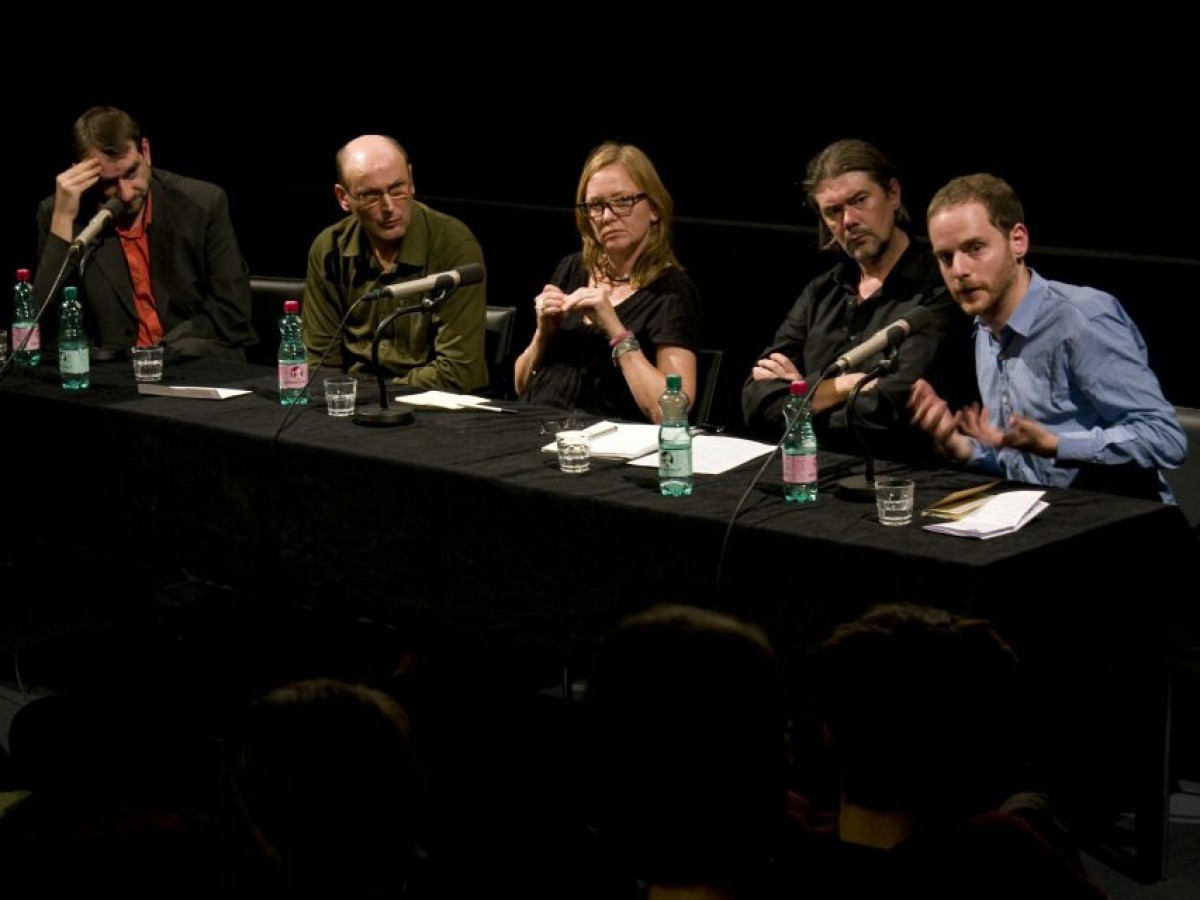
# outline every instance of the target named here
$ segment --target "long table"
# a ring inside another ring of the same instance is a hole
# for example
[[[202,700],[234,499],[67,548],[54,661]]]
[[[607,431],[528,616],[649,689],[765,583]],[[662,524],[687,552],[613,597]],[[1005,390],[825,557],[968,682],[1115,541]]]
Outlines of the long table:
[[[1095,791],[1094,779],[1127,770],[1136,788],[1140,877],[1162,872],[1166,761],[1164,653],[1176,613],[1172,574],[1194,560],[1196,545],[1178,508],[1084,491],[1046,490],[1050,508],[1017,533],[981,542],[877,523],[873,504],[844,499],[832,488],[838,477],[862,473],[862,460],[822,453],[822,492],[816,504],[785,504],[777,466],[752,462],[719,476],[698,475],[691,497],[661,497],[655,470],[596,459],[585,476],[560,473],[539,424],[554,412],[521,405],[518,413],[417,410],[413,425],[374,429],[327,416],[321,401],[296,410],[278,405],[273,369],[203,360],[168,364],[165,383],[245,388],[249,394],[221,401],[140,395],[127,362],[94,364],[90,390],[64,392],[52,366],[0,380],[0,408],[9,460],[3,546],[60,545],[107,571],[105,580],[177,567],[218,582],[246,585],[277,600],[386,622],[452,644],[456,637],[544,656],[584,673],[595,641],[623,614],[663,600],[725,609],[764,626],[799,679],[806,646],[876,602],[910,600],[989,617],[1046,682],[1047,757],[1068,791]],[[981,479],[958,470],[915,470],[917,509]],[[371,383],[362,383],[360,403],[377,403]],[[31,477],[10,477],[18,455]],[[877,475],[899,467],[880,461]]]

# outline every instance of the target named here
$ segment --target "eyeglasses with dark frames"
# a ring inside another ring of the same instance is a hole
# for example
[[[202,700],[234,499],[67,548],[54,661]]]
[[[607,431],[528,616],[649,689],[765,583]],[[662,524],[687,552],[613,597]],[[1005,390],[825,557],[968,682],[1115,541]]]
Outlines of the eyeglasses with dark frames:
[[[588,217],[595,220],[602,218],[606,209],[610,210],[616,217],[626,217],[630,215],[638,202],[647,198],[647,193],[640,193],[630,196],[621,196],[612,198],[608,200],[594,200],[578,204],[578,209]]]

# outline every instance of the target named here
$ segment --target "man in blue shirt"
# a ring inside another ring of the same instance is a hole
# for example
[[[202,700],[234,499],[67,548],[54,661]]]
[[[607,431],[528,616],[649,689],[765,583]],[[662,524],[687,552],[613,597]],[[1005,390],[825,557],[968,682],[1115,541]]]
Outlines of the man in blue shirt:
[[[914,423],[932,435],[936,448],[950,458],[1007,479],[1050,486],[1096,489],[1174,502],[1160,469],[1178,467],[1186,452],[1186,437],[1148,364],[1146,344],[1134,322],[1114,297],[1094,289],[1045,280],[1025,264],[1030,243],[1021,203],[1008,183],[990,174],[974,174],[953,179],[936,193],[928,207],[927,224],[933,252],[951,295],[963,311],[975,317],[975,371],[984,405],[972,404],[954,413],[926,381],[915,382],[909,401]]]

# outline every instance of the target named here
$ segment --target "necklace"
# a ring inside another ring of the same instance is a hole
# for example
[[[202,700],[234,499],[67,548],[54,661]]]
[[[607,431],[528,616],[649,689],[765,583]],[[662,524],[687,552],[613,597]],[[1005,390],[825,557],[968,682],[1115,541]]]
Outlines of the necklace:
[[[602,281],[614,285],[619,285],[630,284],[632,277],[631,273],[623,276],[614,274],[611,269],[612,264],[610,260],[606,260],[595,268],[594,273],[594,277],[597,283]]]

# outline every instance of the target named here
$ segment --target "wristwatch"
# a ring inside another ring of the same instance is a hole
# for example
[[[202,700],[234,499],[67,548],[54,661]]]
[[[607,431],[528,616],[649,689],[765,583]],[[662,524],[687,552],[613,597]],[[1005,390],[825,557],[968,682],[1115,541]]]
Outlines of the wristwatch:
[[[631,351],[640,349],[640,344],[635,336],[631,335],[624,338],[614,345],[612,349],[612,361],[614,366],[617,366],[619,358],[626,353]]]

